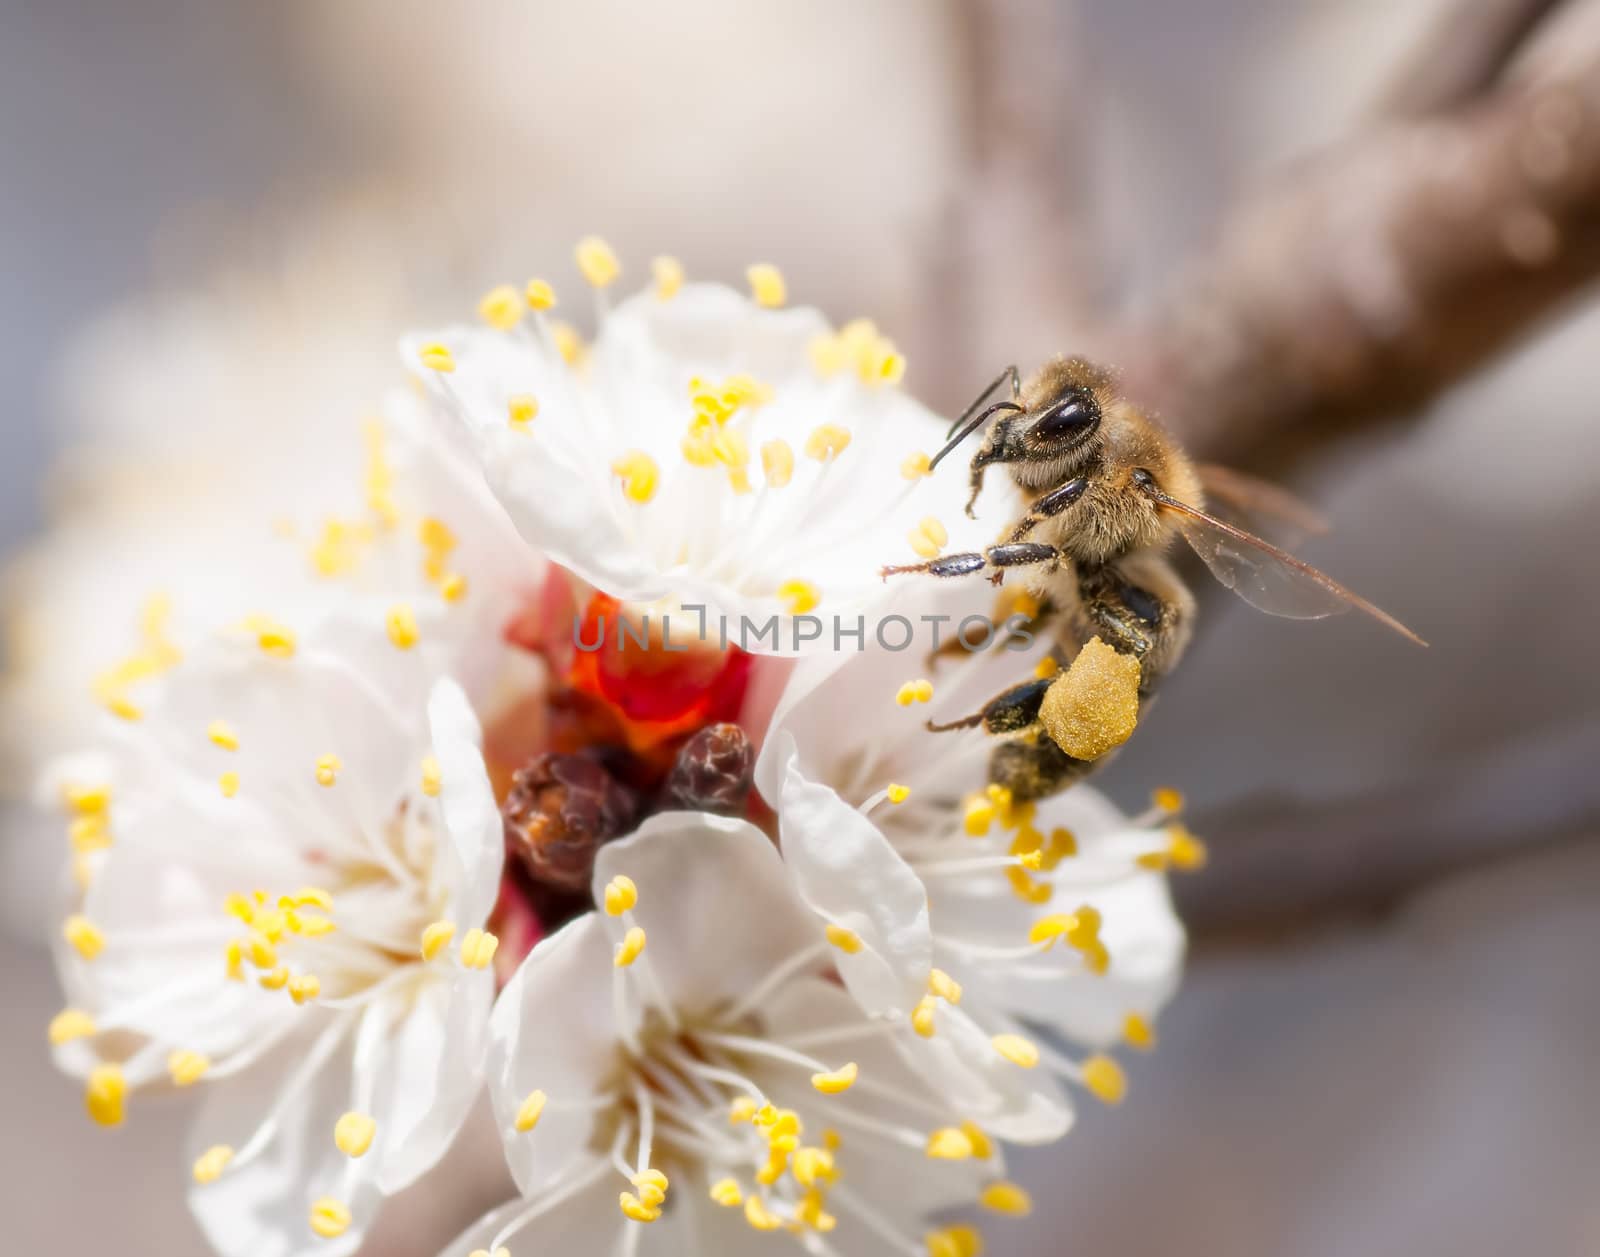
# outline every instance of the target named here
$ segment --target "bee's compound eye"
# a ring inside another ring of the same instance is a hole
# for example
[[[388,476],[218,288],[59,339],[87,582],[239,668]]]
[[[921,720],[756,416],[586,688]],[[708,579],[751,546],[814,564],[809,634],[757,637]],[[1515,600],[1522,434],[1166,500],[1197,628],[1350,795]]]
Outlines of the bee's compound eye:
[[[1065,438],[1086,436],[1098,426],[1101,418],[1100,408],[1091,394],[1074,391],[1052,405],[1031,427],[1030,436],[1049,441],[1057,441]]]

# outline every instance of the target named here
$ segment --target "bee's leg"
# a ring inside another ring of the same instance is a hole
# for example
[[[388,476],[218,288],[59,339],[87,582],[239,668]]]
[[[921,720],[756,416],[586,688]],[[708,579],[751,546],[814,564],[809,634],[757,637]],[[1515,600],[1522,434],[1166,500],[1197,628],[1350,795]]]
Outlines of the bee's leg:
[[[1194,600],[1165,558],[1147,554],[1095,569],[1078,570],[1077,635],[1084,640],[1096,634],[1115,650],[1139,658],[1141,666],[1141,694],[1148,695],[1177,662],[1187,644],[1192,628]]]
[[[915,565],[885,566],[879,570],[885,580],[892,574],[923,573],[943,577],[956,577],[987,571],[996,582],[1006,569],[1044,564],[1059,564],[1065,557],[1057,547],[1042,543],[1009,543],[989,547],[982,552],[964,552],[943,556]]]
[[[1097,762],[1070,757],[1046,736],[1040,736],[1036,740],[1014,739],[996,745],[990,755],[988,777],[990,783],[1008,789],[1017,803],[1055,795],[1091,771]]]
[[[989,734],[1006,734],[1020,732],[1036,723],[1041,704],[1054,678],[1031,680],[1008,689],[987,702],[979,712],[956,721],[941,724],[929,721],[926,726],[930,732],[941,732],[982,726]]]
[[[1034,501],[1012,531],[1008,541],[1017,542],[1022,540],[1040,523],[1059,514],[1078,501],[1088,488],[1088,481],[1080,477],[1067,481]]]

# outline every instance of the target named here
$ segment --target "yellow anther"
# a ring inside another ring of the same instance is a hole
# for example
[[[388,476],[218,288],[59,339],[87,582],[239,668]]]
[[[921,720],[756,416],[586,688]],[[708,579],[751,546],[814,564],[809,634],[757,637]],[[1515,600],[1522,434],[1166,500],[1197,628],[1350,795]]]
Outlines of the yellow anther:
[[[425,796],[436,797],[442,792],[442,768],[436,757],[429,755],[422,760],[420,788]]]
[[[558,303],[552,286],[543,279],[535,278],[528,281],[524,290],[524,298],[528,306],[535,311],[547,311]]]
[[[1047,904],[1054,896],[1054,886],[1047,882],[1037,882],[1020,865],[1004,870],[1013,894],[1024,902],[1035,905]]]
[[[456,926],[448,921],[440,920],[432,923],[423,930],[421,935],[420,950],[423,959],[428,962],[434,959],[451,943],[456,931]]]
[[[1128,1045],[1139,1051],[1151,1051],[1156,1045],[1156,1036],[1154,1028],[1148,1020],[1138,1013],[1130,1012],[1125,1018],[1123,1026],[1123,1038]]]
[[[100,817],[107,811],[110,803],[111,791],[109,785],[101,784],[92,786],[68,785],[63,789],[63,801],[68,811],[80,817]]]
[[[924,1038],[932,1038],[935,1032],[935,1015],[937,1003],[933,996],[928,995],[921,998],[913,1010],[910,1017],[913,1028],[918,1035]]]
[[[769,488],[780,488],[788,484],[792,478],[795,463],[793,451],[788,442],[781,439],[774,439],[763,444],[760,450],[765,481]]]
[[[480,970],[486,968],[492,961],[498,946],[498,937],[492,933],[478,928],[472,928],[463,936],[459,950],[460,962],[467,968]]]
[[[1046,867],[1052,867],[1061,859],[1076,855],[1078,850],[1077,840],[1071,831],[1058,826],[1050,832],[1049,858]]]
[[[96,1066],[88,1076],[85,1092],[85,1103],[88,1114],[97,1123],[103,1126],[112,1127],[120,1125],[125,1118],[125,1101],[127,1090],[126,1078],[120,1066],[108,1063]]]
[[[439,342],[428,342],[419,349],[419,359],[424,366],[440,373],[449,374],[455,371],[456,365],[453,353],[449,347]]]
[[[1135,864],[1142,869],[1155,872],[1165,872],[1169,866],[1169,858],[1167,852],[1147,852],[1136,857]]]
[[[1036,850],[1022,853],[1017,856],[1018,863],[1021,868],[1031,871],[1038,871],[1042,869],[1044,864],[1044,856],[1041,851]]]
[[[307,937],[321,937],[336,931],[337,927],[333,921],[315,915],[301,914],[296,916],[293,927],[295,932]]]
[[[280,965],[261,975],[258,979],[259,985],[264,989],[276,991],[284,989],[289,983],[291,976],[289,968],[285,965]]]
[[[577,365],[585,355],[586,348],[582,339],[576,329],[566,322],[555,321],[550,324],[550,334],[558,354],[567,365]]]
[[[737,1125],[753,1121],[758,1109],[757,1103],[751,1096],[738,1096],[731,1102],[729,1113],[729,1125]]]
[[[636,885],[631,879],[623,875],[617,875],[610,879],[604,890],[603,899],[606,912],[613,917],[617,917],[634,908],[638,901],[638,893]]]
[[[817,1147],[803,1147],[794,1152],[792,1168],[795,1178],[804,1187],[812,1187],[819,1183],[831,1182],[838,1176],[831,1151]]]
[[[466,596],[469,588],[467,578],[458,573],[449,573],[440,581],[439,588],[441,597],[448,603],[454,604],[463,600]]]
[[[662,1202],[665,1198],[670,1186],[668,1178],[661,1170],[653,1168],[646,1168],[634,1175],[630,1181],[640,1191],[642,1199],[653,1206]]]
[[[586,281],[597,288],[604,288],[616,280],[621,272],[620,264],[613,250],[607,242],[596,236],[588,236],[580,240],[575,250],[576,262]]]
[[[870,387],[886,384],[895,385],[903,379],[908,364],[893,343],[885,338],[879,338],[857,357],[856,365],[858,378]]]
[[[993,1037],[991,1043],[997,1053],[1012,1063],[1023,1068],[1033,1068],[1039,1063],[1039,1052],[1037,1046],[1029,1040],[1019,1034],[1001,1034]]]
[[[801,615],[813,610],[820,602],[821,593],[815,584],[801,579],[791,579],[779,585],[776,595],[778,600],[790,614]]]
[[[388,636],[393,645],[402,650],[408,650],[415,646],[420,638],[415,613],[409,605],[398,604],[389,609],[386,616],[386,628]]]
[[[972,1145],[974,1159],[988,1160],[994,1153],[993,1143],[985,1132],[973,1122],[969,1120],[962,1122],[960,1129],[968,1138]]]
[[[76,817],[69,825],[68,838],[73,851],[80,855],[109,848],[112,844],[112,837],[107,819],[103,814]]]
[[[932,1131],[928,1137],[925,1151],[928,1158],[943,1160],[967,1160],[973,1156],[973,1147],[970,1139],[962,1130],[952,1127]]]
[[[268,621],[257,624],[256,633],[258,646],[265,653],[274,657],[287,659],[294,655],[297,647],[297,639],[292,630],[283,625]]]
[[[229,980],[243,982],[245,977],[243,970],[244,944],[240,939],[234,939],[229,941],[225,949],[226,963],[226,976]]]
[[[288,991],[295,1004],[302,1005],[317,998],[320,993],[320,980],[313,974],[304,974],[292,977],[287,984]]]
[[[769,1102],[761,1104],[753,1113],[750,1120],[757,1126],[764,1129],[772,1127],[778,1119],[779,1111]]]
[[[479,315],[492,326],[503,331],[509,331],[516,327],[523,315],[522,297],[514,286],[506,284],[494,288],[484,295],[478,306]]]
[[[925,679],[918,679],[903,683],[897,691],[895,701],[902,706],[908,706],[916,702],[929,702],[933,695],[932,683]]]
[[[334,1142],[339,1151],[352,1158],[360,1158],[370,1149],[376,1133],[377,1123],[371,1116],[357,1111],[350,1111],[343,1114],[334,1125]]]
[[[1183,825],[1175,824],[1168,828],[1169,847],[1168,852],[1172,866],[1182,871],[1193,871],[1203,867],[1208,859],[1208,851],[1204,842]]]
[[[852,439],[850,431],[836,424],[822,424],[813,430],[807,439],[804,448],[807,456],[820,462],[826,462],[839,456],[849,445]]]
[[[1007,1181],[1000,1181],[988,1185],[981,1193],[979,1202],[983,1207],[995,1212],[1011,1216],[1022,1217],[1032,1213],[1032,1200],[1028,1192],[1018,1184]]]
[[[339,756],[333,753],[326,753],[318,757],[315,766],[315,777],[318,784],[324,787],[332,787],[336,782],[338,774],[342,768],[342,761]]]
[[[419,521],[417,527],[417,539],[425,549],[430,551],[447,552],[454,549],[458,543],[458,539],[451,528],[445,522],[434,516],[426,516]]]
[[[765,1232],[771,1232],[782,1228],[784,1224],[782,1218],[772,1211],[758,1194],[752,1194],[744,1200],[744,1213],[746,1221],[754,1230]]]
[[[351,1215],[347,1206],[338,1200],[331,1197],[323,1197],[312,1204],[309,1213],[309,1223],[312,1231],[319,1237],[325,1239],[334,1239],[344,1234],[351,1222]]]
[[[94,1035],[97,1031],[96,1024],[90,1015],[80,1010],[69,1008],[59,1013],[50,1021],[48,1029],[48,1039],[51,1045],[59,1046],[74,1040]]]
[[[900,469],[902,477],[910,482],[931,475],[931,459],[929,455],[923,452],[915,452],[902,461]]]
[[[539,403],[532,394],[514,394],[508,400],[508,421],[513,428],[526,429],[537,416],[539,412]]]
[[[994,805],[986,798],[979,796],[968,801],[965,808],[963,820],[964,829],[967,835],[973,837],[982,837],[990,831],[996,816]]]
[[[647,1206],[637,1196],[630,1192],[622,1192],[619,1198],[619,1206],[624,1216],[633,1221],[641,1223],[650,1223],[660,1219],[661,1213],[659,1208]]]
[[[913,550],[922,558],[933,558],[938,556],[942,549],[948,542],[948,532],[937,518],[929,516],[919,521],[907,534],[907,539]]]
[[[732,490],[736,495],[744,495],[753,491],[753,487],[749,477],[748,471],[743,465],[729,468],[727,474],[729,483]]]
[[[101,953],[105,945],[104,934],[82,915],[71,915],[63,922],[62,933],[64,940],[74,948],[85,961],[92,961]]]
[[[1126,1077],[1120,1065],[1112,1058],[1102,1055],[1089,1057],[1082,1065],[1082,1082],[1087,1089],[1105,1104],[1112,1106],[1120,1104],[1125,1097],[1127,1088]]]
[[[747,268],[746,276],[751,288],[752,296],[756,303],[767,308],[780,308],[787,299],[786,283],[780,270],[772,264],[756,264]]]
[[[535,1129],[545,1109],[548,1097],[544,1091],[535,1089],[523,1100],[515,1116],[514,1127],[520,1133],[529,1133]]]
[[[219,1179],[233,1158],[235,1150],[225,1145],[214,1145],[208,1149],[195,1160],[192,1170],[192,1177],[197,1185],[208,1185]]]
[[[683,457],[690,465],[698,467],[710,467],[715,465],[717,460],[711,437],[709,432],[691,433],[683,438],[680,447]]]
[[[118,693],[108,693],[104,699],[104,704],[110,713],[121,719],[130,722],[139,722],[143,716],[143,709],[124,694]]]
[[[857,1080],[859,1071],[856,1063],[850,1062],[836,1070],[812,1074],[811,1080],[813,1087],[819,1092],[826,1095],[837,1095],[849,1090]]]
[[[896,783],[890,783],[886,789],[886,799],[893,805],[898,805],[906,801],[909,797],[911,792],[909,787]]]
[[[647,503],[654,497],[659,481],[659,471],[655,460],[644,451],[635,449],[628,452],[611,463],[611,471],[623,481],[623,493],[628,499],[639,504]]]
[[[930,970],[928,986],[930,993],[953,1005],[959,1004],[962,996],[962,987],[943,970],[935,968]]]
[[[981,1237],[975,1229],[969,1226],[953,1226],[942,1230],[931,1232],[923,1238],[929,1257],[980,1257],[983,1251]]]
[[[635,926],[627,930],[621,943],[617,946],[614,958],[614,967],[623,968],[633,965],[646,946],[646,935],[642,928]]]
[[[709,1192],[710,1199],[715,1203],[726,1208],[734,1208],[740,1206],[743,1201],[743,1195],[737,1182],[731,1178],[724,1178],[711,1185]]]
[[[175,1086],[184,1087],[192,1085],[200,1081],[208,1071],[211,1063],[208,1057],[201,1053],[189,1050],[178,1050],[170,1053],[167,1059],[167,1065],[170,1077]]]
[[[741,432],[728,428],[715,431],[711,439],[712,450],[717,461],[730,468],[742,468],[749,462],[749,450],[747,441]]]
[[[683,265],[677,258],[663,255],[653,259],[652,266],[655,294],[659,300],[669,300],[680,291],[685,281],[685,273]]]
[[[1039,679],[1048,679],[1056,675],[1060,669],[1056,660],[1050,656],[1046,656],[1039,661],[1034,670],[1035,677]]]
[[[1043,946],[1047,950],[1059,940],[1077,927],[1078,923],[1076,917],[1070,914],[1055,913],[1038,919],[1030,927],[1028,938],[1030,943]]]
[[[1159,787],[1152,792],[1152,800],[1154,807],[1165,813],[1172,814],[1180,813],[1184,807],[1185,800],[1181,791],[1170,787]]]
[[[208,727],[207,736],[214,745],[230,752],[238,750],[240,745],[238,735],[226,722],[219,720],[214,722]]]

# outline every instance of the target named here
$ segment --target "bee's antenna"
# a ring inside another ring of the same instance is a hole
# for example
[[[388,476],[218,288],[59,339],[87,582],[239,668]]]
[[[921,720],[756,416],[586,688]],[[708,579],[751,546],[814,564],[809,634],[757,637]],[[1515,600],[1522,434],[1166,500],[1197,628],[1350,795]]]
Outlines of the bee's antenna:
[[[976,415],[948,440],[946,445],[931,460],[929,466],[930,473],[950,453],[961,444],[975,431],[984,425],[993,414],[1000,411],[1023,412],[1026,408],[1014,401],[1001,401],[993,404]]]

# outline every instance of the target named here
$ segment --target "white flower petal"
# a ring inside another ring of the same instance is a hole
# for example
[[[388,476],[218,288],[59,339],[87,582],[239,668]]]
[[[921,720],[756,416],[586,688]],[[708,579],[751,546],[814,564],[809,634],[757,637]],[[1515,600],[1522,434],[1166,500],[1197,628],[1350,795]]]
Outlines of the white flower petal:
[[[443,678],[434,687],[428,706],[434,753],[440,769],[440,801],[455,882],[450,910],[454,920],[477,925],[485,921],[495,902],[504,864],[504,825],[483,758],[481,726],[459,684]]]

